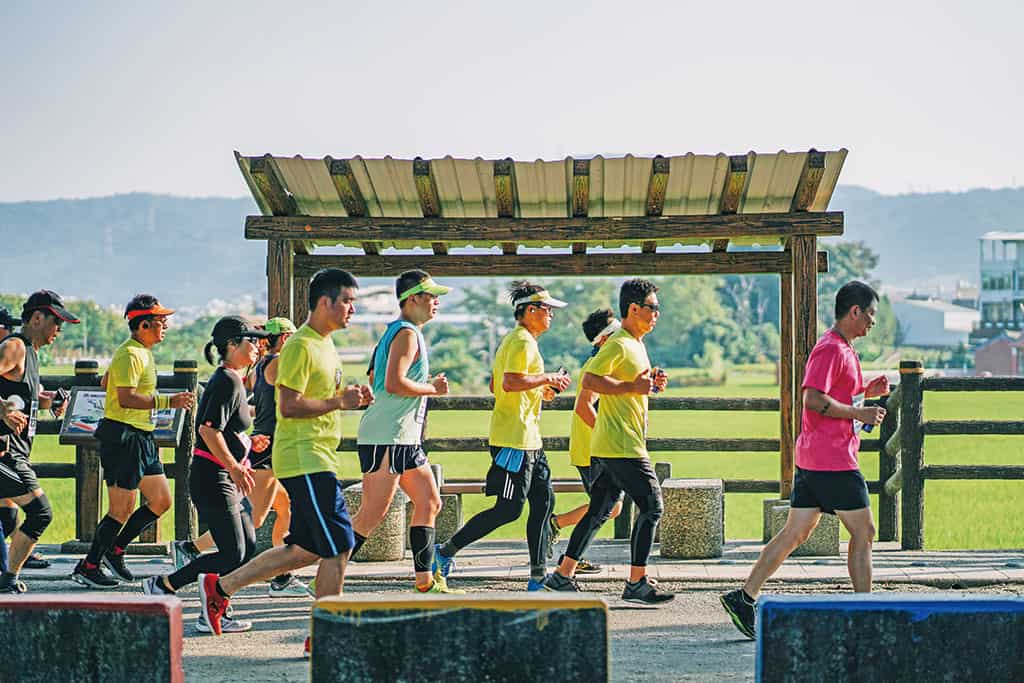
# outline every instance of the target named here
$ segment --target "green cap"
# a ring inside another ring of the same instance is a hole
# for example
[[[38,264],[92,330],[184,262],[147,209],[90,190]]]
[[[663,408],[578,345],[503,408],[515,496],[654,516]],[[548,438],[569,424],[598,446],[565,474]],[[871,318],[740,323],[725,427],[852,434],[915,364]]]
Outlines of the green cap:
[[[398,298],[400,303],[410,296],[420,293],[426,293],[438,296],[447,294],[451,291],[450,287],[444,286],[437,283],[428,277],[421,281],[416,285],[402,292]]]
[[[296,328],[292,322],[287,318],[283,317],[277,317],[269,319],[265,324],[264,329],[268,332],[275,335],[287,333],[292,333],[296,332]]]

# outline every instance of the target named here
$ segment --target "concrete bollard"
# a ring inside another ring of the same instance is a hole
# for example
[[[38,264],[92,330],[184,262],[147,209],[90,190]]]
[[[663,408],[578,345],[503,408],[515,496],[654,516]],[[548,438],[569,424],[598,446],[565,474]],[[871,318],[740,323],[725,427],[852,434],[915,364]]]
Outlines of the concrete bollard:
[[[762,501],[763,507],[763,530],[762,543],[767,544],[778,530],[773,530],[771,510],[772,512],[772,508],[789,504],[789,498],[785,499],[766,499]]]
[[[184,682],[182,659],[182,607],[178,598],[133,595],[67,594],[32,593],[18,596],[0,596],[0,631],[5,635],[0,641],[0,680],[27,683],[53,683],[57,681],[117,681]]]
[[[381,523],[369,536],[360,550],[352,559],[356,561],[386,561],[401,560],[404,556],[407,524],[405,512],[408,498],[404,492],[398,489]],[[345,502],[350,515],[354,517],[360,506],[362,495],[362,483],[356,483],[344,489]]]
[[[462,515],[461,496],[457,494],[441,494],[442,507],[435,519],[435,541],[440,544],[446,541],[462,526]],[[410,527],[412,523],[415,507],[411,499],[406,506],[406,530]],[[405,544],[408,548],[408,533]]]
[[[661,484],[664,501],[664,512],[661,522],[662,533],[660,550],[662,558],[691,559],[721,557],[723,548],[723,518],[722,509],[724,490],[723,482],[719,479],[667,479]]]
[[[791,556],[839,556],[840,544],[839,520],[837,516],[830,514],[822,514],[818,524],[808,540],[795,549]],[[784,526],[790,510],[789,504],[775,506],[771,510],[771,521],[772,537],[779,533]]]
[[[758,600],[756,678],[766,683],[789,681],[914,681],[929,680],[958,681],[1020,681],[1024,665],[1024,598],[987,597],[957,593],[903,594],[807,595],[803,596],[763,596]]]
[[[486,593],[462,595],[384,595],[354,594],[317,600],[312,613],[312,635],[311,680],[315,682],[409,681],[567,681],[599,682],[609,680],[607,605],[600,597],[577,594]],[[417,652],[440,653],[444,656],[412,656],[409,643],[416,643]]]

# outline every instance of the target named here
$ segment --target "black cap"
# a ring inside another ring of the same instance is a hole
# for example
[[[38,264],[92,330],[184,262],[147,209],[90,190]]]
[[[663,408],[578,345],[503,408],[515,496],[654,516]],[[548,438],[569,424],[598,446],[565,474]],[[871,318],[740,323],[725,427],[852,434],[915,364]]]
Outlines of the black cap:
[[[224,316],[215,325],[211,334],[215,344],[220,345],[232,339],[241,338],[259,339],[269,337],[270,333],[264,330],[258,329],[243,318],[239,316]]]
[[[61,320],[65,322],[76,324],[81,321],[66,309],[60,296],[56,293],[50,290],[40,290],[30,295],[23,307],[22,318],[24,319],[27,313],[36,310],[44,310],[50,312]]]

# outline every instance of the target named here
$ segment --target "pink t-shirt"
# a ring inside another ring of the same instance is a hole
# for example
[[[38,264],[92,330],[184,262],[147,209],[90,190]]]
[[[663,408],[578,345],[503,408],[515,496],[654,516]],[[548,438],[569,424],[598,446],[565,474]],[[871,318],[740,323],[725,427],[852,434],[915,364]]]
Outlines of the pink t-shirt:
[[[805,406],[802,413],[802,429],[796,443],[795,464],[802,469],[818,471],[845,471],[858,469],[857,453],[859,448],[861,422],[847,419],[840,419],[808,410]],[[864,398],[864,385],[858,356],[852,347],[836,332],[830,329],[819,340],[813,349],[807,362],[802,388],[815,388],[836,401],[847,405],[862,406]]]

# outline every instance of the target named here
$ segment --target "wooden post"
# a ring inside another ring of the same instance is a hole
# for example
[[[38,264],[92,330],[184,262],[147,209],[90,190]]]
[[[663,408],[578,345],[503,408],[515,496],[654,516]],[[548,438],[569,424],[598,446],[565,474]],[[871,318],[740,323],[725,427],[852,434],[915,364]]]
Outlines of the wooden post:
[[[301,276],[294,276],[293,281],[292,295],[293,297],[293,305],[292,309],[293,313],[292,321],[297,327],[302,325],[307,319],[309,312],[308,300],[309,286],[309,278]]]
[[[191,502],[188,480],[188,476],[195,440],[195,415],[194,409],[186,412],[180,441],[175,451],[175,459],[176,474],[174,490],[174,508],[175,540],[190,540],[196,538],[198,522],[196,512]],[[174,362],[175,385],[183,390],[196,392],[198,387],[197,364],[196,360],[179,360]],[[200,397],[196,396],[196,406]]]
[[[96,446],[82,446],[75,447],[76,475],[76,537],[79,541],[92,542],[100,518],[103,481],[101,467]],[[97,386],[99,382],[98,362],[88,361],[76,361],[74,368],[75,378],[75,386]]]
[[[268,290],[268,317],[276,317],[281,316],[292,319],[292,296],[291,292],[293,276],[292,265],[292,246],[288,240],[268,240],[267,266]]]
[[[791,241],[793,289],[794,339],[793,367],[794,407],[793,413],[795,434],[799,435],[802,412],[802,392],[798,390],[802,385],[806,364],[817,338],[817,291],[816,235],[795,235]]]
[[[780,418],[780,484],[779,499],[788,499],[791,495],[794,472],[794,403],[793,362],[794,355],[793,332],[793,278],[791,273],[781,273],[780,278],[780,341],[779,364]]]
[[[924,464],[923,399],[921,382],[923,377],[923,365],[921,361],[902,361],[900,365],[901,421],[901,461],[903,482],[901,547],[905,550],[922,550],[924,545],[924,481],[921,477],[921,469]]]
[[[896,472],[896,459],[887,452],[886,445],[895,432],[900,405],[888,405],[888,410],[885,418],[878,429],[879,441],[879,479],[882,485],[879,491],[878,520],[878,541],[895,541],[898,536],[898,507],[899,495],[895,494],[891,496],[886,493],[884,484]]]

